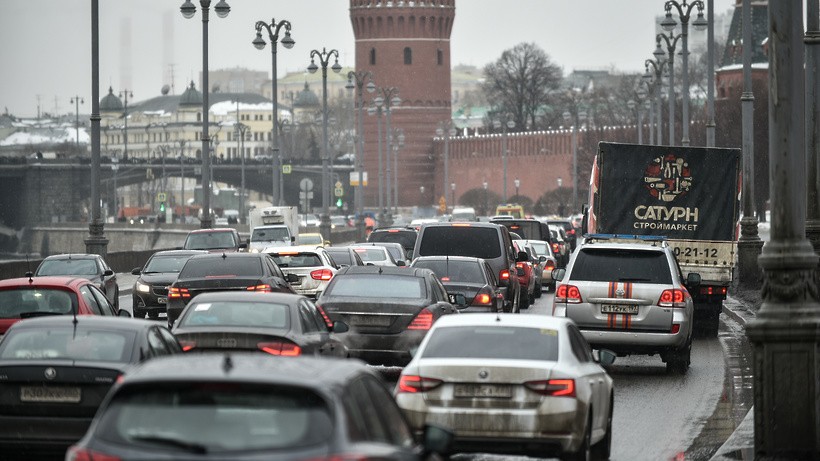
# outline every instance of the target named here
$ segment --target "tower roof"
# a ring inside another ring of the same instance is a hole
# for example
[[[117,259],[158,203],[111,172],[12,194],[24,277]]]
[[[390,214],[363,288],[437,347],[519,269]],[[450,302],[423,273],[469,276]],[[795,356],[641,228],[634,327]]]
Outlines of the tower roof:
[[[299,92],[294,100],[293,104],[294,108],[318,107],[320,103],[318,96],[314,92],[310,90],[308,82],[305,82],[303,90]]]
[[[191,81],[190,85],[181,96],[179,102],[179,106],[201,106],[203,101],[201,93],[195,89],[195,85],[193,81]]]
[[[122,102],[120,98],[113,94],[113,88],[109,86],[109,93],[104,97],[100,101],[100,105],[99,110],[102,112],[119,112],[123,111],[124,107]]]

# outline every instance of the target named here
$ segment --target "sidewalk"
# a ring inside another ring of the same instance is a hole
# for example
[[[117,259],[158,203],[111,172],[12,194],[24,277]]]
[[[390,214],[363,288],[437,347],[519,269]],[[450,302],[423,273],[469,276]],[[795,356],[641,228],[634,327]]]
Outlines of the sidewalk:
[[[754,458],[754,410],[752,406],[741,423],[723,445],[717,451],[710,461],[724,461],[749,460]],[[732,297],[728,297],[723,306],[723,313],[727,315],[745,327],[748,321],[755,318],[755,313],[745,304],[741,301]]]

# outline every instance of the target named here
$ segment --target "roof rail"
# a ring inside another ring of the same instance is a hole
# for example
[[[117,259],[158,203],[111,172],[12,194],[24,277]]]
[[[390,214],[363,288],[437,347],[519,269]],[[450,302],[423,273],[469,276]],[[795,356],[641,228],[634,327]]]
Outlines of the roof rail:
[[[660,235],[643,235],[621,234],[584,234],[583,239],[583,243],[591,243],[595,241],[631,240],[634,241],[650,242],[654,243],[659,242],[666,243],[667,237]]]

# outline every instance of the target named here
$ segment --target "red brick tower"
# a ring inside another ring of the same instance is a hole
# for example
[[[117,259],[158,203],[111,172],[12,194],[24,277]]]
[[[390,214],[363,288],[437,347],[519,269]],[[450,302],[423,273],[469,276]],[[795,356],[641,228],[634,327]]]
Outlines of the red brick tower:
[[[356,39],[356,71],[371,71],[377,87],[397,87],[402,106],[392,108],[391,127],[403,129],[405,136],[405,146],[399,150],[398,164],[399,206],[432,205],[444,192],[441,185],[434,182],[436,160],[433,156],[432,142],[439,123],[451,117],[450,39],[455,13],[455,0],[350,0],[351,21]],[[368,186],[365,190],[365,208],[376,209],[378,204],[378,160],[377,117],[364,114],[364,168],[368,173]],[[376,94],[365,93],[365,108]],[[425,187],[424,196],[420,191],[420,185]],[[386,126],[382,118],[382,130]]]

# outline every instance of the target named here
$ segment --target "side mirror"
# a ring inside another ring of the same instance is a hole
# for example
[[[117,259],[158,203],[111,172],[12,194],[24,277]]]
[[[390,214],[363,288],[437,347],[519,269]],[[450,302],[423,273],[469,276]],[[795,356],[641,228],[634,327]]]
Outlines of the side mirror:
[[[364,265],[369,266],[373,266],[375,265],[371,262],[368,262]]]
[[[126,310],[122,309],[121,308],[118,312],[118,317],[132,318],[130,317],[132,317],[131,313]]]
[[[560,281],[562,281],[565,275],[566,271],[567,270],[562,268],[560,269],[553,269],[552,272],[552,276],[553,280]]]
[[[529,258],[528,254],[524,251],[520,251],[517,253],[517,257],[516,261],[519,262],[525,262],[529,260]]]
[[[542,255],[538,257],[538,262],[541,263],[545,263],[547,260],[546,256]]]
[[[324,240],[323,243],[324,246],[332,246],[332,245],[331,241],[327,240]]]
[[[295,283],[299,282],[299,276],[295,274],[291,273],[287,273],[289,274],[285,274],[285,278],[288,283]]]
[[[401,267],[407,266],[406,265],[405,261],[400,260],[396,262],[396,266]]]
[[[25,277],[29,277],[29,278],[33,277],[34,273],[30,271],[27,271],[24,275]]]
[[[701,277],[699,273],[688,273],[686,281],[686,285],[690,287],[696,287],[700,286],[701,282]]]
[[[244,242],[243,242],[239,244],[238,248],[241,249],[246,249],[248,246],[248,244]]]
[[[112,276],[114,275],[114,271],[110,269],[108,269],[104,271],[103,275],[104,277],[108,276]]]
[[[333,323],[331,331],[334,333],[345,333],[349,331],[349,327],[345,322],[339,321],[338,321],[333,322]]]
[[[467,307],[466,297],[461,293],[454,294],[448,295],[449,301],[450,299],[451,304],[455,305],[459,308],[463,308]]]
[[[448,429],[435,425],[427,424],[424,428],[422,444],[425,452],[430,453],[444,454],[450,451],[454,437],[454,433]]]
[[[294,243],[296,241],[296,237],[295,236],[291,236],[290,239],[291,243]]]
[[[140,275],[141,271],[141,268],[139,267],[137,267],[133,269],[132,268],[131,273],[133,275]]]
[[[616,358],[616,354],[612,351],[607,349],[602,349],[593,351],[593,356],[596,362],[602,365],[608,366],[613,364]]]

